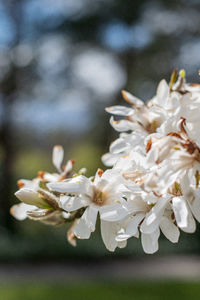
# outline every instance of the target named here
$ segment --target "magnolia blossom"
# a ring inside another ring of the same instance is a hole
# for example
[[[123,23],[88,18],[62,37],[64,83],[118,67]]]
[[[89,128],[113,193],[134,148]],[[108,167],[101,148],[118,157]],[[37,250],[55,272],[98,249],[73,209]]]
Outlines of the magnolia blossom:
[[[49,192],[46,187],[46,182],[51,182],[60,181],[66,178],[71,174],[73,165],[73,161],[68,161],[66,165],[62,169],[61,165],[63,160],[64,154],[64,149],[60,146],[54,146],[53,151],[52,160],[54,165],[59,172],[51,174],[47,172],[39,171],[38,176],[31,181],[22,179],[18,181],[19,190],[14,194],[22,203],[14,205],[11,209],[11,213],[15,218],[19,220],[23,220],[29,217],[30,219],[37,220],[41,221],[41,222],[53,225],[58,225],[64,223],[65,219],[66,213],[61,210],[58,204],[59,198],[54,194]]]
[[[122,96],[129,106],[114,106],[106,108],[107,112],[111,114],[110,123],[119,134],[118,138],[110,144],[109,152],[101,157],[105,165],[112,168],[105,171],[98,169],[94,177],[86,177],[84,168],[77,173],[73,172],[74,161],[70,160],[62,167],[64,152],[62,146],[55,146],[53,150],[53,163],[58,173],[39,172],[37,177],[32,180],[19,180],[18,185],[19,189],[15,194],[22,203],[12,206],[11,212],[19,221],[28,218],[52,225],[61,225],[70,224],[67,235],[70,243],[75,247],[77,239],[88,239],[95,230],[98,218],[100,219],[101,237],[107,249],[113,251],[118,247],[122,248],[126,246],[128,238],[141,238],[141,243],[145,253],[155,253],[159,247],[159,237],[161,232],[172,243],[178,243],[180,231],[192,233],[196,230],[196,221],[200,223],[200,137],[199,133],[200,119],[200,84],[187,84],[185,76],[185,70],[181,70],[178,75],[176,70],[172,74],[169,84],[163,79],[159,84],[155,96],[146,103],[127,92],[122,90]]]
[[[48,188],[54,191],[64,194],[60,196],[60,200],[59,204],[61,208],[69,212],[76,211],[77,209],[84,208],[84,212],[80,219],[76,223],[76,225],[73,230],[75,236],[82,239],[88,239],[93,231],[95,230],[97,215],[99,212],[101,221],[101,232],[104,243],[109,250],[114,250],[118,243],[115,242],[115,246],[107,240],[108,228],[109,227],[108,222],[112,222],[112,231],[117,224],[118,223],[113,223],[124,219],[127,215],[127,209],[123,206],[127,203],[123,198],[124,193],[127,189],[123,184],[124,179],[117,170],[108,170],[103,173],[102,170],[98,170],[94,178],[88,178],[84,176],[77,176],[71,179],[61,182],[51,183],[47,184]]]

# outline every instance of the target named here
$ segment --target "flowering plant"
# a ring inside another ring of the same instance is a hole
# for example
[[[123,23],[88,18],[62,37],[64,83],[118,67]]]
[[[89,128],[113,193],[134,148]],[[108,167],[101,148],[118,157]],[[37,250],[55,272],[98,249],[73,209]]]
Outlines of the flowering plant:
[[[71,225],[68,231],[68,241],[75,246],[76,242],[75,238],[88,239],[95,228],[98,215],[100,219],[101,235],[107,250],[114,251],[116,247],[125,248],[128,238],[141,236],[141,242],[145,253],[155,253],[158,249],[158,240],[161,232],[173,243],[178,242],[180,230],[190,233],[194,232],[196,228],[195,219],[200,222],[200,192],[199,188],[200,174],[200,137],[199,133],[200,119],[200,84],[186,84],[185,71],[181,70],[178,75],[176,70],[172,74],[169,86],[164,79],[159,83],[156,95],[150,100],[146,104],[126,91],[122,91],[123,98],[131,106],[114,106],[106,108],[106,111],[112,115],[110,121],[115,130],[119,132],[119,138],[110,145],[109,153],[103,155],[102,159],[105,165],[111,168],[105,171],[98,169],[94,177],[85,177],[86,169],[81,169],[77,174],[73,170],[74,161],[70,160],[62,167],[64,152],[62,146],[55,146],[53,150],[53,163],[58,173],[39,172],[37,177],[32,180],[18,180],[19,189],[15,195],[22,202],[11,207],[11,214],[19,220],[23,220],[27,217],[31,219],[55,226],[70,223]]]

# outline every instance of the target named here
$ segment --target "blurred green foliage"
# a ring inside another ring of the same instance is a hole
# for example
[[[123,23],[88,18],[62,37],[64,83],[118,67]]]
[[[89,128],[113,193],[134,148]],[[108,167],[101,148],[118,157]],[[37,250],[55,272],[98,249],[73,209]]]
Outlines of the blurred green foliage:
[[[78,299],[93,300],[99,300],[106,297],[106,299],[113,300],[131,300],[129,299],[138,300],[174,300],[178,299],[187,300],[189,299],[196,300],[200,299],[200,284],[197,282],[161,282],[163,281],[155,282],[125,282],[127,283],[107,281],[108,282],[90,283],[78,283],[52,284],[31,283],[25,284],[5,284],[1,285],[0,294],[0,299],[13,300],[25,299],[28,300],[41,300],[45,299],[52,300],[56,299],[60,300],[67,299],[80,300]]]

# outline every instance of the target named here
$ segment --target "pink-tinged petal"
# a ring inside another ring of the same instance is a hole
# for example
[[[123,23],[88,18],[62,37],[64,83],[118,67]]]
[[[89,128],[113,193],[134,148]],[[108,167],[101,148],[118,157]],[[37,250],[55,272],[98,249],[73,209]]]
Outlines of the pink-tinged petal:
[[[160,223],[160,228],[162,232],[166,237],[168,239],[173,243],[177,243],[179,239],[180,233],[180,232],[178,228],[171,220],[164,216],[163,217]]]
[[[19,190],[14,195],[21,201],[25,203],[30,205],[34,205],[40,208],[43,208],[47,206],[47,204],[44,200],[39,197],[37,192],[33,190],[27,188],[23,188]]]
[[[158,239],[160,235],[160,231],[158,227],[155,231],[150,234],[141,233],[141,239],[142,245],[144,252],[148,254],[152,254],[158,251],[159,246],[158,243]]]
[[[12,216],[16,218],[16,219],[21,221],[26,219],[27,217],[27,212],[30,211],[37,209],[37,207],[32,205],[29,205],[24,203],[20,203],[18,204],[17,204],[11,207],[10,212]]]
[[[52,160],[54,165],[57,169],[58,170],[61,172],[61,166],[64,156],[64,150],[62,146],[58,145],[56,145],[55,147],[54,145],[52,156]]]
[[[76,247],[77,243],[76,242],[76,238],[74,234],[74,229],[77,223],[77,220],[75,220],[72,224],[70,228],[68,229],[67,234],[67,238],[69,243],[74,247]]]
[[[128,213],[127,209],[122,206],[121,204],[115,203],[113,204],[104,206],[99,209],[101,221],[102,220],[110,222],[113,222],[121,220],[125,218],[128,214]]]
[[[196,224],[188,206],[186,202],[183,197],[174,197],[172,200],[172,205],[175,217],[178,227],[179,227],[184,231],[189,233],[193,233],[196,229]]]
[[[59,204],[60,208],[64,209],[64,210],[69,212],[80,209],[81,208],[84,206],[82,201],[81,201],[80,197],[76,196],[78,197],[63,196],[60,196]]]
[[[131,116],[133,114],[134,110],[131,108],[130,108],[123,106],[111,106],[113,107],[108,107],[107,106],[106,111],[114,115],[123,116]]]
[[[101,220],[101,233],[102,239],[107,249],[112,252],[115,250],[118,245],[118,243],[115,238],[116,237],[117,229],[117,224],[114,222],[109,222]]]
[[[134,96],[130,93],[124,90],[122,90],[122,95],[125,101],[126,101],[132,105],[137,107],[141,107],[144,106],[144,102],[139,99],[138,98]]]
[[[36,178],[32,180],[21,179],[17,182],[22,186],[19,188],[26,188],[33,189],[33,190],[37,188],[38,188],[40,179]]]
[[[102,169],[98,169],[96,172],[95,177],[94,175],[94,180],[93,181],[95,186],[97,186],[102,180],[102,176],[104,172]]]

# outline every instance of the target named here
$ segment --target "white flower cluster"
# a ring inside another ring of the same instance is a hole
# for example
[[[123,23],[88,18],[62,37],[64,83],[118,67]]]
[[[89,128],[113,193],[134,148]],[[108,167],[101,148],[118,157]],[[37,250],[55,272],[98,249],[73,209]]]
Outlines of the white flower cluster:
[[[180,230],[190,233],[194,232],[196,228],[196,220],[200,222],[200,191],[199,187],[200,175],[200,85],[186,83],[184,70],[180,70],[179,76],[175,70],[172,74],[169,86],[164,79],[159,84],[156,95],[147,104],[126,92],[122,92],[123,97],[131,106],[114,106],[105,109],[112,115],[110,122],[114,129],[120,132],[119,138],[111,144],[109,152],[102,157],[104,164],[112,168],[105,171],[99,169],[94,177],[89,178],[85,177],[85,169],[81,169],[77,174],[73,172],[73,161],[69,161],[64,167],[61,166],[64,153],[61,146],[55,146],[53,152],[53,162],[58,171],[58,175],[39,171],[38,177],[31,181],[23,180],[18,181],[19,189],[16,193],[17,198],[23,202],[12,207],[11,214],[21,221],[27,217],[49,224],[56,225],[71,223],[71,227],[68,231],[68,239],[74,246],[76,243],[75,238],[88,239],[95,228],[98,215],[100,219],[101,235],[107,249],[113,251],[118,247],[125,247],[129,238],[141,236],[142,247],[146,253],[155,253],[158,249],[158,240],[161,232],[173,243],[178,242]]]

